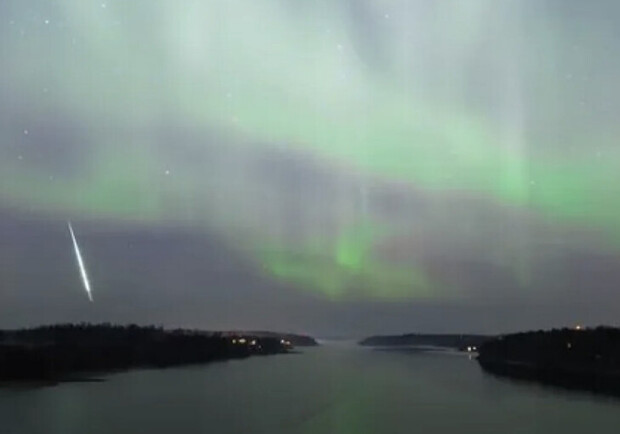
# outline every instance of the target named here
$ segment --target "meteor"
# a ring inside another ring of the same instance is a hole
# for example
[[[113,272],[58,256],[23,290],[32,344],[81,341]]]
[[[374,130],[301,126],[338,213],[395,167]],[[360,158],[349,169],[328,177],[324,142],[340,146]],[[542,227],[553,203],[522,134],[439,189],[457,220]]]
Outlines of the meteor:
[[[67,223],[73,243],[75,253],[83,282],[86,291],[90,302],[93,302],[93,299],[90,284],[81,253],[70,220]]]

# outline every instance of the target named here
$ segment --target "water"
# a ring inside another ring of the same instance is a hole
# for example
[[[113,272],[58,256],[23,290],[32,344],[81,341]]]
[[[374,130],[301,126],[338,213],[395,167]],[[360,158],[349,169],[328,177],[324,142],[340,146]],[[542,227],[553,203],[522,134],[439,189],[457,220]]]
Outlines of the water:
[[[111,375],[103,383],[75,383],[39,388],[0,389],[0,432],[4,434],[195,433],[337,433],[341,434],[388,433],[555,433],[617,433],[620,425],[620,400],[610,399],[499,379],[482,372],[476,362],[462,355],[421,353],[380,352],[351,345],[327,345],[320,348],[305,349],[303,354],[259,357],[238,361],[164,370],[140,370]]]

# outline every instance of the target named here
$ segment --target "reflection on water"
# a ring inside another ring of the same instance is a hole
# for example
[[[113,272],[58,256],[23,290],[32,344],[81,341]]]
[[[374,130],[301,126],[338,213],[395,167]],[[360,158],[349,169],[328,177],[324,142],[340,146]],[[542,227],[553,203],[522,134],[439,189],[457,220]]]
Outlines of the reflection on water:
[[[1,432],[6,434],[161,433],[412,433],[499,433],[582,433],[595,428],[597,433],[616,433],[620,422],[620,401],[546,388],[537,385],[509,382],[484,374],[475,362],[466,356],[431,352],[383,352],[342,344],[329,344],[322,347],[304,350],[304,354],[276,356],[166,370],[143,370],[111,375],[104,383],[72,383],[49,388],[23,389],[0,389],[0,414]]]

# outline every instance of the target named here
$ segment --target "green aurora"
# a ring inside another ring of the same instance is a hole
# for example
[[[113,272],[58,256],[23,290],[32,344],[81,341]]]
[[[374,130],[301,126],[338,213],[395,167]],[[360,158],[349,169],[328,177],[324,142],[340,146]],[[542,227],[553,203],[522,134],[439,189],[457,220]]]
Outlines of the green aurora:
[[[528,215],[537,221],[566,228],[578,227],[603,234],[614,250],[620,246],[620,182],[620,152],[615,144],[618,126],[591,118],[617,90],[610,73],[597,72],[599,79],[593,84],[597,64],[617,72],[620,64],[604,49],[613,31],[603,26],[596,35],[580,35],[579,48],[590,56],[589,62],[570,52],[578,49],[564,39],[571,28],[545,12],[528,19],[526,3],[484,0],[467,2],[362,1],[356,7],[347,1],[187,1],[181,9],[171,1],[66,1],[43,2],[37,13],[15,0],[0,7],[12,23],[2,28],[2,142],[0,146],[0,199],[7,207],[44,213],[150,224],[170,224],[218,231],[272,276],[335,299],[344,297],[431,298],[455,294],[416,261],[395,262],[380,256],[380,247],[402,236],[407,227],[357,206],[341,212],[327,231],[318,223],[292,238],[277,229],[264,230],[271,211],[255,203],[261,198],[277,207],[279,193],[247,176],[243,165],[216,168],[202,142],[173,137],[163,146],[160,136],[167,125],[204,139],[227,155],[257,155],[267,151],[295,155],[355,179],[362,189],[382,182],[403,184],[439,200],[458,194]],[[63,123],[80,156],[74,173],[66,174],[46,165],[33,148],[50,128],[47,119]],[[515,277],[524,288],[529,284],[527,259],[510,264]],[[357,28],[352,16],[364,15],[365,28]]]

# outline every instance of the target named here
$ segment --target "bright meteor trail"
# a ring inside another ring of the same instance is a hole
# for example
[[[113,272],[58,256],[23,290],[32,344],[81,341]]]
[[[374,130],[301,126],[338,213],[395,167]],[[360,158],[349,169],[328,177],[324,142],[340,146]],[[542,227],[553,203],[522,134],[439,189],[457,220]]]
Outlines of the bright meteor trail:
[[[92,303],[94,301],[92,295],[90,284],[81,253],[72,227],[71,222],[67,222],[70,233],[72,239],[77,260],[84,286],[89,299]]]

